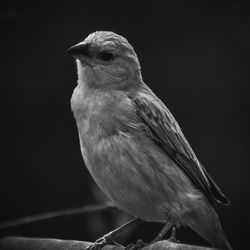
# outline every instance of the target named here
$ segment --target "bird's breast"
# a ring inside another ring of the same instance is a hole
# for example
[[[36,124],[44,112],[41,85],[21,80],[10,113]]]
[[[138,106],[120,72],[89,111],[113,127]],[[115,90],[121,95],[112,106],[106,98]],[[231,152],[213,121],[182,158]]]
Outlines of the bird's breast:
[[[99,136],[102,129],[100,125],[101,121],[101,117],[100,115],[104,106],[105,106],[103,98],[90,90],[86,90],[83,85],[78,85],[75,89],[72,96],[71,101],[71,108],[73,112],[77,125],[79,133],[83,141],[83,143],[94,140]]]
[[[77,124],[81,145],[81,149],[85,164],[95,181],[102,190],[121,209],[133,215],[149,221],[163,221],[170,216],[176,217],[185,210],[180,202],[179,194],[187,190],[185,178],[168,156],[163,153],[158,147],[143,131],[139,123],[135,118],[133,110],[129,110],[129,105],[124,98],[110,105],[110,100],[112,96],[105,97],[104,95],[86,95],[77,87],[72,97],[71,104]]]

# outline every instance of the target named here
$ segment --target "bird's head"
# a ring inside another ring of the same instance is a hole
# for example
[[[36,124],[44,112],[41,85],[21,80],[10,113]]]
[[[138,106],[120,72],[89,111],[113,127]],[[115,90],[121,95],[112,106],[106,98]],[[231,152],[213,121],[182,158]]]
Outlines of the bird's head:
[[[112,32],[104,31],[98,31],[91,34],[83,41],[75,45],[68,49],[68,53],[75,57],[77,62],[79,81],[83,80],[91,87],[100,88],[104,88],[125,89],[141,81],[140,65],[136,54],[133,48],[125,38]]]

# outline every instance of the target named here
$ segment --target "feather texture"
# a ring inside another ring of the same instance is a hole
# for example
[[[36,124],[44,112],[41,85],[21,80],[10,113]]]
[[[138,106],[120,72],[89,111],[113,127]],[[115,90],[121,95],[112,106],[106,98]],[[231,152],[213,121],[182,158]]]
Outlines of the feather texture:
[[[214,199],[226,205],[230,203],[226,196],[221,191],[213,180],[199,162],[191,147],[185,138],[178,124],[168,109],[150,89],[144,84],[143,91],[138,92],[136,95],[131,95],[130,97],[135,106],[137,114],[143,121],[147,128],[146,130],[149,135],[168,155],[189,177],[197,188],[203,192],[211,205],[214,205]]]

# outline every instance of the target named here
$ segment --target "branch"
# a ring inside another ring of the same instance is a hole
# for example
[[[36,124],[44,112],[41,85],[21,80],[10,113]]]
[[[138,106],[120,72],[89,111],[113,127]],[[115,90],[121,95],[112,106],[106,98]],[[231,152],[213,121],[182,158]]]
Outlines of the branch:
[[[0,230],[7,229],[14,227],[32,223],[45,220],[52,219],[63,216],[70,216],[78,214],[82,214],[92,212],[97,212],[116,207],[110,202],[106,202],[100,204],[87,206],[74,208],[64,209],[45,213],[36,215],[26,216],[26,217],[14,220],[1,223],[0,224]]]
[[[7,237],[0,239],[0,249],[7,250],[45,250],[43,249],[50,250],[64,250],[68,249],[75,250],[83,250],[87,248],[92,243],[83,241],[66,240],[52,239],[30,238],[21,237]],[[150,245],[143,248],[140,250],[199,250],[214,250],[216,249],[206,247],[189,245],[178,243],[174,243],[167,240],[163,240]],[[124,247],[117,246],[111,245],[107,245],[103,247],[102,246],[102,250],[123,250]]]

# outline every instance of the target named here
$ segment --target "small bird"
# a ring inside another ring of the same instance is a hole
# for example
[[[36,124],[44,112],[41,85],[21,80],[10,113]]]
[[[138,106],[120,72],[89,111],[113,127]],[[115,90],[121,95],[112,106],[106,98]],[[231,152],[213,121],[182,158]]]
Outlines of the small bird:
[[[78,82],[71,99],[71,106],[76,122],[78,130],[82,155],[86,166],[96,183],[118,208],[144,221],[166,223],[178,227],[182,225],[188,226],[215,247],[223,249],[232,249],[223,232],[217,215],[214,209],[215,201],[228,206],[229,201],[216,184],[197,158],[175,119],[166,106],[143,81],[139,62],[136,54],[132,46],[124,37],[109,31],[98,31],[91,34],[83,41],[70,48],[68,52],[76,59]]]

